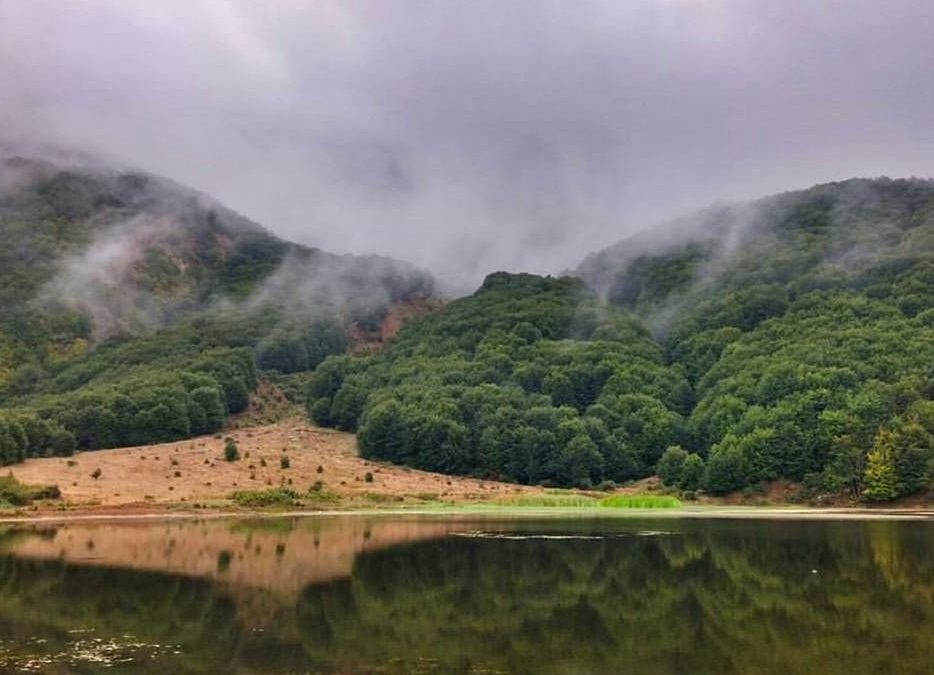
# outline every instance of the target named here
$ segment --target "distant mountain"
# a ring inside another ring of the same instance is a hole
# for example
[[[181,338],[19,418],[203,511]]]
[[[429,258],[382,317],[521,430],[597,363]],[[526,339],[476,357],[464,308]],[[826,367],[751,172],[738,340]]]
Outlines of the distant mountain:
[[[630,309],[654,323],[659,332],[666,333],[678,323],[729,303],[746,316],[729,320],[739,327],[749,328],[762,319],[780,312],[789,299],[816,289],[864,289],[878,279],[888,281],[929,268],[934,250],[934,181],[917,179],[899,180],[883,179],[856,179],[816,186],[804,191],[786,193],[743,204],[717,206],[622,241],[587,257],[575,272],[611,304]],[[771,307],[738,306],[734,294],[755,288],[774,299]],[[901,300],[908,305],[921,300],[910,300],[910,292]],[[697,304],[713,300],[714,306]]]
[[[242,385],[249,389],[255,381],[253,365],[284,372],[308,370],[329,353],[344,351],[352,333],[375,333],[392,304],[432,294],[433,278],[408,264],[375,256],[341,256],[284,241],[204,195],[162,178],[83,161],[0,156],[0,418],[0,459],[51,451],[50,431],[35,432],[24,444],[17,416],[52,423],[64,449],[70,432],[80,448],[177,438],[207,429],[190,395],[193,390],[217,386],[221,401],[210,428],[243,405]],[[176,388],[177,410],[164,406],[144,420],[158,406],[148,384]],[[137,378],[122,414],[113,411],[115,396],[129,395],[124,379]],[[211,350],[228,350],[216,360],[224,366],[200,363]],[[179,385],[181,373],[196,372],[200,377]]]
[[[31,299],[86,313],[98,335],[109,336],[138,328],[164,326],[187,312],[203,310],[218,302],[281,302],[294,307],[331,307],[365,315],[368,310],[380,311],[387,303],[419,293],[431,293],[433,283],[429,275],[407,264],[375,256],[339,256],[284,241],[208,197],[167,180],[144,174],[108,171],[99,168],[63,167],[40,160],[12,157],[0,161],[0,224],[5,244],[0,253],[0,298],[7,309]]]

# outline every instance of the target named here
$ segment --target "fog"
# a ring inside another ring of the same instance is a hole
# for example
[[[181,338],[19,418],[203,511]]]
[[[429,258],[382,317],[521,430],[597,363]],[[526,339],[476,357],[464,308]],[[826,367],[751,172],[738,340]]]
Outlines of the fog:
[[[282,236],[339,253],[375,253],[404,259],[432,270],[448,288],[464,288],[496,269],[552,272],[577,265],[587,253],[691,209],[856,176],[934,175],[934,92],[929,71],[934,59],[934,5],[920,1],[812,0],[492,1],[297,2],[186,2],[98,0],[0,0],[0,134],[5,142],[67,147],[169,177],[203,191]]]

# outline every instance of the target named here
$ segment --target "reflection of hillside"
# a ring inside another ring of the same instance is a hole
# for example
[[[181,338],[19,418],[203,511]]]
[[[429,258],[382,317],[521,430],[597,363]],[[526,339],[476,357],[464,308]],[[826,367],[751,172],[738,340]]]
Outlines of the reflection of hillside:
[[[290,595],[309,585],[349,576],[356,556],[363,551],[374,550],[413,540],[443,536],[453,528],[451,523],[410,521],[385,518],[329,518],[307,519],[284,518],[249,521],[233,521],[221,519],[195,521],[181,520],[157,525],[126,521],[96,524],[73,524],[41,537],[20,537],[6,550],[20,557],[61,560],[70,563],[98,565],[210,578],[223,584],[238,587],[259,587]]]
[[[934,655],[934,533],[930,524],[906,523],[665,521],[666,535],[639,536],[642,525],[618,523],[463,523],[441,520],[400,522],[389,519],[334,519],[189,522],[185,536],[176,525],[67,527],[41,541],[16,538],[14,549],[34,551],[27,557],[0,555],[0,640],[13,641],[37,634],[61,643],[73,627],[93,627],[103,635],[131,633],[150,644],[178,644],[180,653],[144,672],[165,673],[552,673],[729,674],[798,675],[927,674]],[[444,531],[511,528],[528,533],[564,528],[607,537],[575,539],[443,537]],[[257,564],[259,583],[245,577],[258,545],[260,562],[270,547],[273,562]],[[174,574],[156,572],[162,554],[175,565]],[[67,545],[64,561],[50,554],[55,543]],[[231,555],[218,569],[219,549]],[[283,580],[276,584],[273,573],[281,565]],[[190,557],[177,555],[182,546],[192,548]],[[311,554],[331,546],[333,556]],[[274,563],[277,544],[287,545]]]
[[[351,579],[306,589],[298,608],[308,652],[344,656],[346,663],[375,662],[386,652],[440,663],[442,672],[460,672],[470,667],[508,672],[749,673],[852,675],[856,673],[929,673],[934,652],[934,566],[930,527],[923,536],[911,524],[785,523],[763,528],[762,523],[702,524],[673,537],[607,539],[566,545],[552,541],[465,541],[454,537],[361,555]],[[885,567],[873,559],[884,532]],[[893,580],[891,559],[900,573]]]

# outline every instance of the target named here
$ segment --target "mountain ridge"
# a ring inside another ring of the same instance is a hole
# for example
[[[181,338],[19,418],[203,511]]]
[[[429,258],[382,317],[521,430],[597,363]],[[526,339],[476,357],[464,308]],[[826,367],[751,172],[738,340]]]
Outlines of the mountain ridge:
[[[703,212],[686,242],[681,235],[629,241],[587,259],[580,274],[596,294],[562,295],[567,280],[501,273],[490,275],[476,294],[450,304],[435,316],[410,322],[384,352],[367,361],[331,357],[312,375],[309,413],[320,423],[358,430],[363,454],[442,471],[577,486],[620,483],[658,472],[670,488],[719,494],[739,489],[756,490],[776,478],[795,482],[802,500],[833,492],[881,502],[934,488],[934,240],[934,183],[926,180],[853,179]]]
[[[7,462],[38,454],[172,440],[219,429],[228,415],[244,408],[261,372],[277,375],[318,424],[356,431],[362,456],[443,472],[560,486],[611,486],[657,473],[670,489],[716,493],[757,489],[773,479],[792,481],[805,499],[831,492],[880,502],[934,488],[934,254],[934,181],[919,179],[854,179],[766,197],[747,204],[714,206],[664,229],[625,240],[585,258],[574,277],[491,272],[474,294],[442,304],[430,300],[431,279],[411,266],[378,257],[337,256],[281,241],[251,222],[176,194],[135,175],[112,174],[103,187],[86,175],[55,174],[32,191],[0,180],[0,220],[25,243],[7,250],[10,260],[32,257],[61,238],[77,251],[33,278],[24,264],[0,268],[0,292],[13,299],[25,288],[35,299],[6,305],[0,321],[0,458]],[[379,350],[347,354],[350,341],[381,333],[387,315],[398,330]],[[396,299],[428,312],[388,312]],[[17,159],[12,169],[42,172]],[[105,312],[97,316],[89,309],[103,299]]]
[[[331,352],[344,352],[352,333],[377,334],[383,317],[394,303],[434,294],[433,278],[414,266],[382,257],[337,255],[282,240],[207,196],[166,179],[94,164],[58,163],[13,156],[0,160],[0,228],[6,243],[0,250],[0,459],[11,462],[26,455],[174,439],[219,428],[227,415],[242,409],[256,381],[256,367],[283,373],[306,371]]]

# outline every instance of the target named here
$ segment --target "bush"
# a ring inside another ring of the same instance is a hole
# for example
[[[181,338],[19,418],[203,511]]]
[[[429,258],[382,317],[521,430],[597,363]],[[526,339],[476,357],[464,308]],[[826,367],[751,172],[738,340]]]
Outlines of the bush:
[[[288,456],[282,455],[280,458],[280,468],[284,470],[290,468],[290,461]]]
[[[224,451],[224,459],[229,462],[235,461],[240,459],[240,456],[238,448],[233,438],[227,438],[225,442]]]
[[[61,494],[58,486],[31,486],[20,483],[11,473],[4,477],[0,477],[0,505],[25,506],[38,499],[55,499],[60,498]]]
[[[251,490],[237,491],[231,494],[231,499],[240,506],[249,507],[258,507],[291,506],[299,496],[295,491],[287,488],[273,488],[264,490]]]

